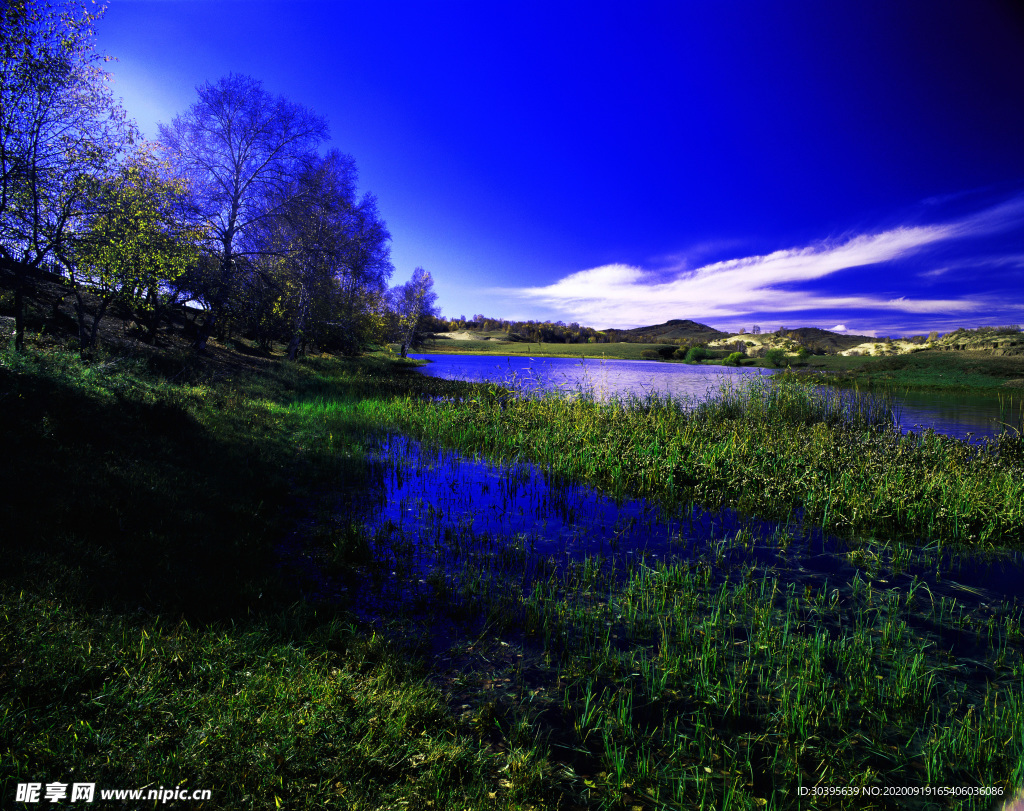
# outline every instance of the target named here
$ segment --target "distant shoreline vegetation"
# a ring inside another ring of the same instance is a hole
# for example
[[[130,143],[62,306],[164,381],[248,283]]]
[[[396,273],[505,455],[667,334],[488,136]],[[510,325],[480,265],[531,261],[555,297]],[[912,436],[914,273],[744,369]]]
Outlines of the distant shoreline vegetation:
[[[1016,325],[998,328],[959,329],[941,336],[936,333],[904,339],[874,338],[834,333],[813,328],[730,334],[690,321],[670,321],[663,325],[630,331],[610,330],[601,333],[575,324],[512,322],[490,319],[471,321],[435,319],[429,324],[430,332],[416,351],[423,354],[466,354],[582,358],[606,358],[773,368],[790,368],[826,384],[959,390],[1024,390],[1024,336]]]
[[[883,356],[930,348],[961,350],[981,349],[997,351],[1011,350],[1010,354],[1024,354],[1024,339],[1019,325],[985,326],[972,329],[962,328],[943,334],[936,331],[908,336],[873,336],[808,327],[763,330],[759,325],[733,333],[687,319],[672,319],[662,324],[628,329],[601,329],[560,321],[520,321],[489,317],[479,314],[470,319],[433,316],[423,319],[424,340],[477,340],[516,343],[577,345],[581,344],[600,345],[622,343],[653,344],[661,346],[725,348],[731,346],[746,355],[752,347],[754,354],[776,346],[793,353],[803,349],[814,355],[838,354]]]

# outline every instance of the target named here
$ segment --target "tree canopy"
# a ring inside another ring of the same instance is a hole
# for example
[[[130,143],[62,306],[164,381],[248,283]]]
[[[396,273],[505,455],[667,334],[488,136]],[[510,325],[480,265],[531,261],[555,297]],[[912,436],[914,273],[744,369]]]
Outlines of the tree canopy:
[[[252,233],[264,221],[280,213],[297,191],[297,178],[313,156],[313,151],[327,136],[326,120],[304,107],[267,92],[258,80],[235,73],[214,82],[197,87],[198,101],[169,125],[160,125],[160,140],[179,176],[188,183],[195,217],[205,224],[209,239],[207,250],[218,259],[219,273],[209,280],[209,289],[199,291],[211,309],[197,340],[197,348],[203,349],[218,319],[223,315],[238,290],[236,272],[239,258],[250,258],[262,252],[252,241]],[[247,249],[238,247],[250,237]]]
[[[279,215],[254,231],[254,260],[248,267],[249,314],[260,313],[249,328],[261,333],[270,321],[277,334],[287,336],[289,358],[294,358],[301,344],[313,339],[347,353],[358,351],[365,343],[382,339],[379,313],[392,269],[389,257],[389,233],[378,213],[373,195],[357,198],[355,161],[349,156],[333,150],[324,157],[309,160],[279,210]]]
[[[171,284],[199,259],[198,245],[203,235],[201,228],[186,222],[180,212],[187,190],[180,181],[161,177],[158,166],[149,153],[140,153],[108,179],[84,178],[88,203],[83,227],[73,242],[61,254],[66,274],[76,293],[82,347],[94,346],[99,324],[109,304],[115,300],[136,314],[151,313],[160,306],[162,286]],[[89,330],[83,293],[86,288],[100,299]]]
[[[84,351],[96,344],[99,324],[110,306],[130,315],[154,342],[162,317],[172,303],[201,303],[206,315],[196,322],[195,347],[201,351],[213,334],[223,338],[238,330],[264,344],[284,342],[292,359],[309,343],[349,354],[389,339],[396,323],[413,343],[424,318],[437,313],[430,275],[419,269],[400,295],[390,295],[390,234],[372,194],[358,192],[355,159],[339,151],[319,152],[329,133],[325,119],[302,105],[268,92],[258,79],[236,73],[198,85],[192,106],[159,128],[158,144],[146,144],[111,93],[93,37],[97,14],[73,3],[56,0],[10,0],[0,5],[0,270],[15,283],[16,346],[24,346],[23,297],[37,278],[58,279],[75,297],[79,338]]]
[[[99,14],[91,14],[86,8],[42,0],[11,0],[0,5],[0,268],[15,279],[16,346],[24,345],[23,294],[32,274],[61,257],[74,233],[88,198],[89,178],[104,178],[137,138],[137,131],[113,97],[101,65],[106,59],[95,51],[94,26]]]
[[[414,271],[411,280],[403,285],[396,287],[392,293],[392,306],[396,319],[396,329],[397,337],[401,344],[401,351],[403,358],[408,350],[421,344],[428,320],[439,315],[439,309],[436,305],[437,296],[433,289],[433,280],[429,272],[418,266]]]

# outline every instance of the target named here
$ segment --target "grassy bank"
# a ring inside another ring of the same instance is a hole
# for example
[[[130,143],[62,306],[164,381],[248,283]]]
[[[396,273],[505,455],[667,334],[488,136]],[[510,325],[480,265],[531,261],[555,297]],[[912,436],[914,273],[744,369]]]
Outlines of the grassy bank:
[[[385,359],[273,361],[230,374],[182,354],[98,358],[88,365],[56,346],[0,357],[0,416],[4,424],[0,499],[5,567],[0,575],[0,795],[9,806],[16,782],[95,781],[103,788],[176,787],[213,790],[208,808],[598,809],[910,807],[905,798],[798,797],[800,786],[995,786],[1008,793],[1023,781],[1021,613],[1009,603],[966,604],[890,572],[899,554],[860,550],[857,576],[796,586],[786,565],[753,568],[748,535],[731,537],[691,560],[658,566],[593,558],[559,566],[518,538],[477,537],[422,503],[404,526],[374,523],[372,507],[386,497],[386,477],[369,460],[392,428],[492,456],[527,456],[558,473],[617,492],[783,513],[798,509],[821,523],[991,547],[1020,543],[1022,495],[1019,445],[1010,443],[975,449],[935,436],[906,441],[871,430],[879,405],[812,396],[797,386],[726,392],[718,403],[692,414],[658,401],[608,406],[582,401],[512,399],[504,392],[419,376]],[[446,558],[428,573],[415,569],[427,541]],[[795,542],[784,532],[771,542],[783,552]],[[962,806],[919,797],[919,808]]]
[[[642,351],[674,346],[669,344],[645,344],[621,342],[598,344],[585,344],[532,343],[521,341],[507,341],[498,339],[484,340],[429,340],[414,352],[425,354],[491,354],[507,356],[586,358],[599,358],[641,360]]]
[[[342,607],[309,608],[296,584],[281,574],[277,544],[294,533],[303,533],[325,498],[323,481],[360,486],[364,437],[357,433],[324,435],[288,405],[329,391],[336,399],[357,398],[369,387],[379,395],[402,382],[392,363],[338,362],[335,377],[322,377],[306,366],[269,362],[260,370],[228,376],[185,355],[110,356],[85,365],[72,353],[51,347],[23,354],[4,353],[0,370],[0,408],[5,465],[0,473],[3,566],[0,626],[0,805],[12,807],[16,782],[95,781],[100,788],[182,787],[214,791],[209,808],[378,808],[401,802],[411,807],[480,807],[504,762],[478,750],[455,726],[438,691],[427,687],[406,640],[362,633]]]
[[[824,380],[842,385],[857,385],[863,387],[933,389],[997,392],[1020,395],[1024,388],[1024,356],[1007,356],[991,355],[976,351],[953,351],[923,350],[915,353],[879,358],[830,356],[812,357],[807,360],[806,370],[828,372]]]

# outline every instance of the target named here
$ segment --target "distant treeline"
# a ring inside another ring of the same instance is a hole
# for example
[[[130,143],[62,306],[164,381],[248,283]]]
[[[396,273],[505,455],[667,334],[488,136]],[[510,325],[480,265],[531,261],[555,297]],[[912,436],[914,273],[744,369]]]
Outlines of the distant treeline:
[[[436,317],[428,319],[425,323],[425,328],[434,332],[458,331],[505,332],[510,339],[541,343],[562,343],[567,344],[590,343],[660,343],[686,346],[695,345],[701,341],[686,339],[667,339],[654,333],[638,333],[633,330],[608,329],[600,330],[581,325],[575,322],[530,320],[526,321],[516,321],[477,314],[469,318],[462,316],[451,319]]]
[[[611,329],[599,330],[572,322],[568,324],[562,321],[516,321],[477,314],[468,319],[465,315],[455,318],[431,317],[424,320],[424,329],[433,332],[477,331],[483,333],[503,332],[512,340],[549,343],[626,343],[672,345],[685,349],[697,347],[706,347],[710,341],[723,334],[710,330],[703,334],[696,334],[684,337],[669,337],[655,329],[643,330],[633,329],[629,330]],[[825,354],[831,347],[800,335],[798,331],[785,334],[798,345],[806,346],[814,354]],[[747,345],[742,341],[738,341],[737,350]],[[755,328],[754,334],[761,332]]]
[[[576,323],[532,321],[516,321],[490,317],[478,314],[469,319],[465,316],[449,319],[436,317],[428,320],[425,327],[435,332],[459,331],[503,332],[510,336],[511,340],[522,340],[541,343],[609,343],[608,331],[602,332],[589,327],[584,327]]]

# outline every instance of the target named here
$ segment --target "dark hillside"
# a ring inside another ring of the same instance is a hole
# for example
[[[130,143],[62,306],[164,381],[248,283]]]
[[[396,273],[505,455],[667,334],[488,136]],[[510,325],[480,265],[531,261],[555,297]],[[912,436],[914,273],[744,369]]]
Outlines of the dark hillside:
[[[721,331],[707,325],[689,320],[674,319],[659,325],[648,326],[625,330],[603,330],[608,335],[614,334],[616,340],[636,341],[650,343],[672,343],[682,340],[693,342],[706,342],[728,337],[729,333]]]
[[[870,336],[837,333],[822,329],[809,327],[788,330],[786,334],[803,346],[812,347],[816,345],[826,346],[837,351],[843,351],[859,345],[863,343],[878,340]]]

